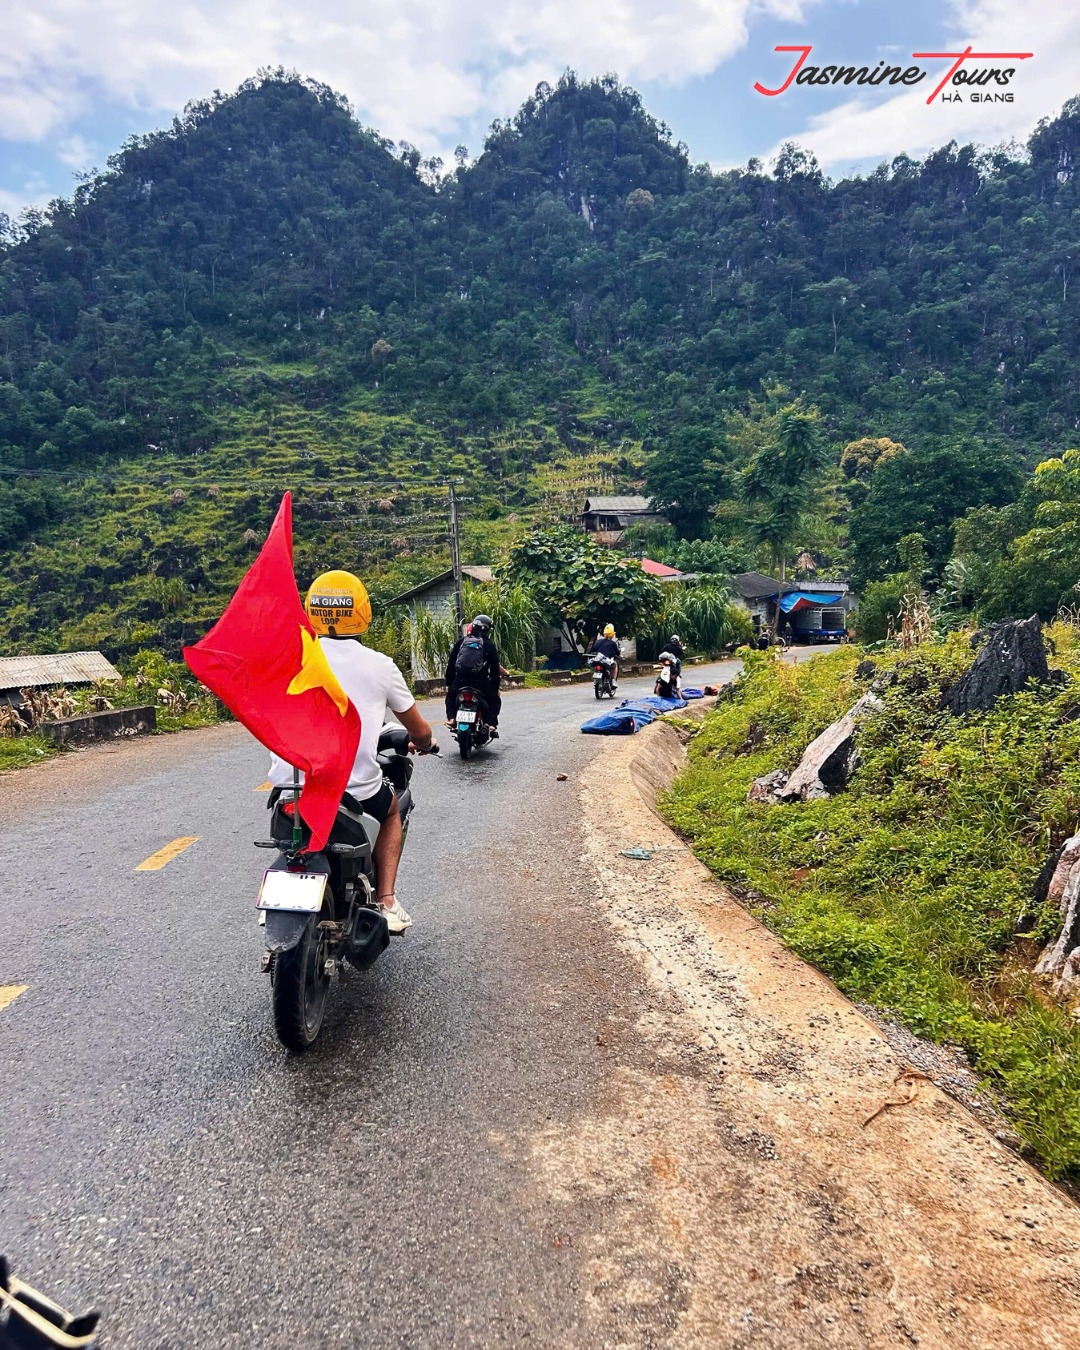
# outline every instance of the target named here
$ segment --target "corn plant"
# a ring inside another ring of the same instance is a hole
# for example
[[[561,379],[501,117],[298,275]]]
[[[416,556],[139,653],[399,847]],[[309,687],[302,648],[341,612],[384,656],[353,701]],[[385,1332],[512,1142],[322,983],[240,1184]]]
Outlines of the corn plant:
[[[678,632],[688,646],[705,652],[718,651],[725,647],[749,641],[752,632],[749,616],[733,602],[724,586],[705,583],[696,585],[674,584],[665,588],[663,620],[655,638],[662,644],[671,633]]]
[[[536,642],[543,623],[541,607],[533,589],[522,582],[499,581],[481,585],[466,580],[463,591],[466,621],[480,612],[489,614],[493,621],[493,638],[500,651],[503,664],[510,668],[523,671],[532,670],[535,664]]]
[[[452,616],[442,616],[425,607],[417,607],[412,614],[409,623],[412,650],[421,665],[430,672],[443,673],[456,637],[455,625]]]

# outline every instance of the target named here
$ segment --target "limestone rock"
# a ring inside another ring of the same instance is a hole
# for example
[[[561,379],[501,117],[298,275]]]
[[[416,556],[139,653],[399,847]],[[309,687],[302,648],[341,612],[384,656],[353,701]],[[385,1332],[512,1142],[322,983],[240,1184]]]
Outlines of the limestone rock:
[[[844,786],[857,764],[857,753],[854,746],[854,732],[860,718],[883,707],[882,700],[871,691],[860,698],[846,714],[820,734],[806,749],[799,764],[777,796],[780,801],[811,800],[830,795]]]
[[[779,794],[787,783],[788,775],[782,770],[775,770],[754,780],[748,792],[747,801],[774,804],[779,800]]]
[[[1050,677],[1039,617],[1033,616],[1026,620],[1009,620],[991,626],[973,663],[942,699],[942,706],[958,716],[971,711],[988,709],[1003,695],[1014,694],[1029,684],[1050,683]]]
[[[1062,919],[1061,932],[1055,942],[1047,946],[1035,968],[1035,973],[1055,979],[1054,992],[1060,996],[1080,991],[1080,834],[1075,834],[1065,844],[1059,856],[1046,896],[1057,907]]]

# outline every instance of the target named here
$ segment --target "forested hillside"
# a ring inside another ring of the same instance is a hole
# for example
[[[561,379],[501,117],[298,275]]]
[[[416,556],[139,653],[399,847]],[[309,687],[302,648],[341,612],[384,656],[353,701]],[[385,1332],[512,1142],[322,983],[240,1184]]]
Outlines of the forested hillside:
[[[542,87],[511,121],[495,125],[479,158],[447,167],[362,129],[330,89],[278,72],[189,110],[168,131],[132,140],[70,200],[4,228],[0,267],[0,639],[4,651],[74,642],[120,650],[178,636],[213,615],[249,557],[282,487],[296,488],[299,566],[341,561],[373,575],[383,597],[445,559],[441,477],[463,479],[472,559],[490,558],[528,519],[563,512],[584,487],[645,485],[667,504],[682,536],[713,536],[725,558],[753,556],[755,536],[743,534],[739,475],[789,404],[818,411],[829,458],[802,541],[828,567],[849,567],[859,585],[900,570],[899,538],[920,529],[930,570],[940,574],[954,548],[954,522],[974,507],[994,526],[966,536],[967,577],[1011,561],[1010,540],[1038,523],[1029,491],[1007,520],[992,512],[1016,499],[1035,464],[1080,442],[1077,240],[1080,101],[1035,132],[1024,152],[946,146],[919,164],[902,156],[868,177],[832,183],[794,146],[773,167],[716,173],[689,164],[685,150],[615,80]],[[878,438],[900,446],[896,454],[841,455],[846,444]]]

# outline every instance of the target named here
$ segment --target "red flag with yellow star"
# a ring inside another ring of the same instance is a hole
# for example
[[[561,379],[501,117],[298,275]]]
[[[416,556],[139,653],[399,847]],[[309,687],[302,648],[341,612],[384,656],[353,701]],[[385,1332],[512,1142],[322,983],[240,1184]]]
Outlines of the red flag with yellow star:
[[[291,494],[286,492],[265,544],[217,623],[196,645],[184,649],[183,656],[190,669],[268,749],[303,771],[305,777],[299,805],[301,815],[311,832],[310,850],[324,848],[350,776],[360,736],[360,716],[331,670],[302,606],[293,572]]]

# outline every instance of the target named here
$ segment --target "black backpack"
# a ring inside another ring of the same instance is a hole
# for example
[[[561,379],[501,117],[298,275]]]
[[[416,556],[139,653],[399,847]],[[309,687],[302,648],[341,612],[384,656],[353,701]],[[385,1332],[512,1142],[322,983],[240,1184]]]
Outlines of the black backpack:
[[[484,640],[477,636],[468,636],[462,642],[457,657],[455,667],[457,673],[469,675],[479,675],[485,664]]]

